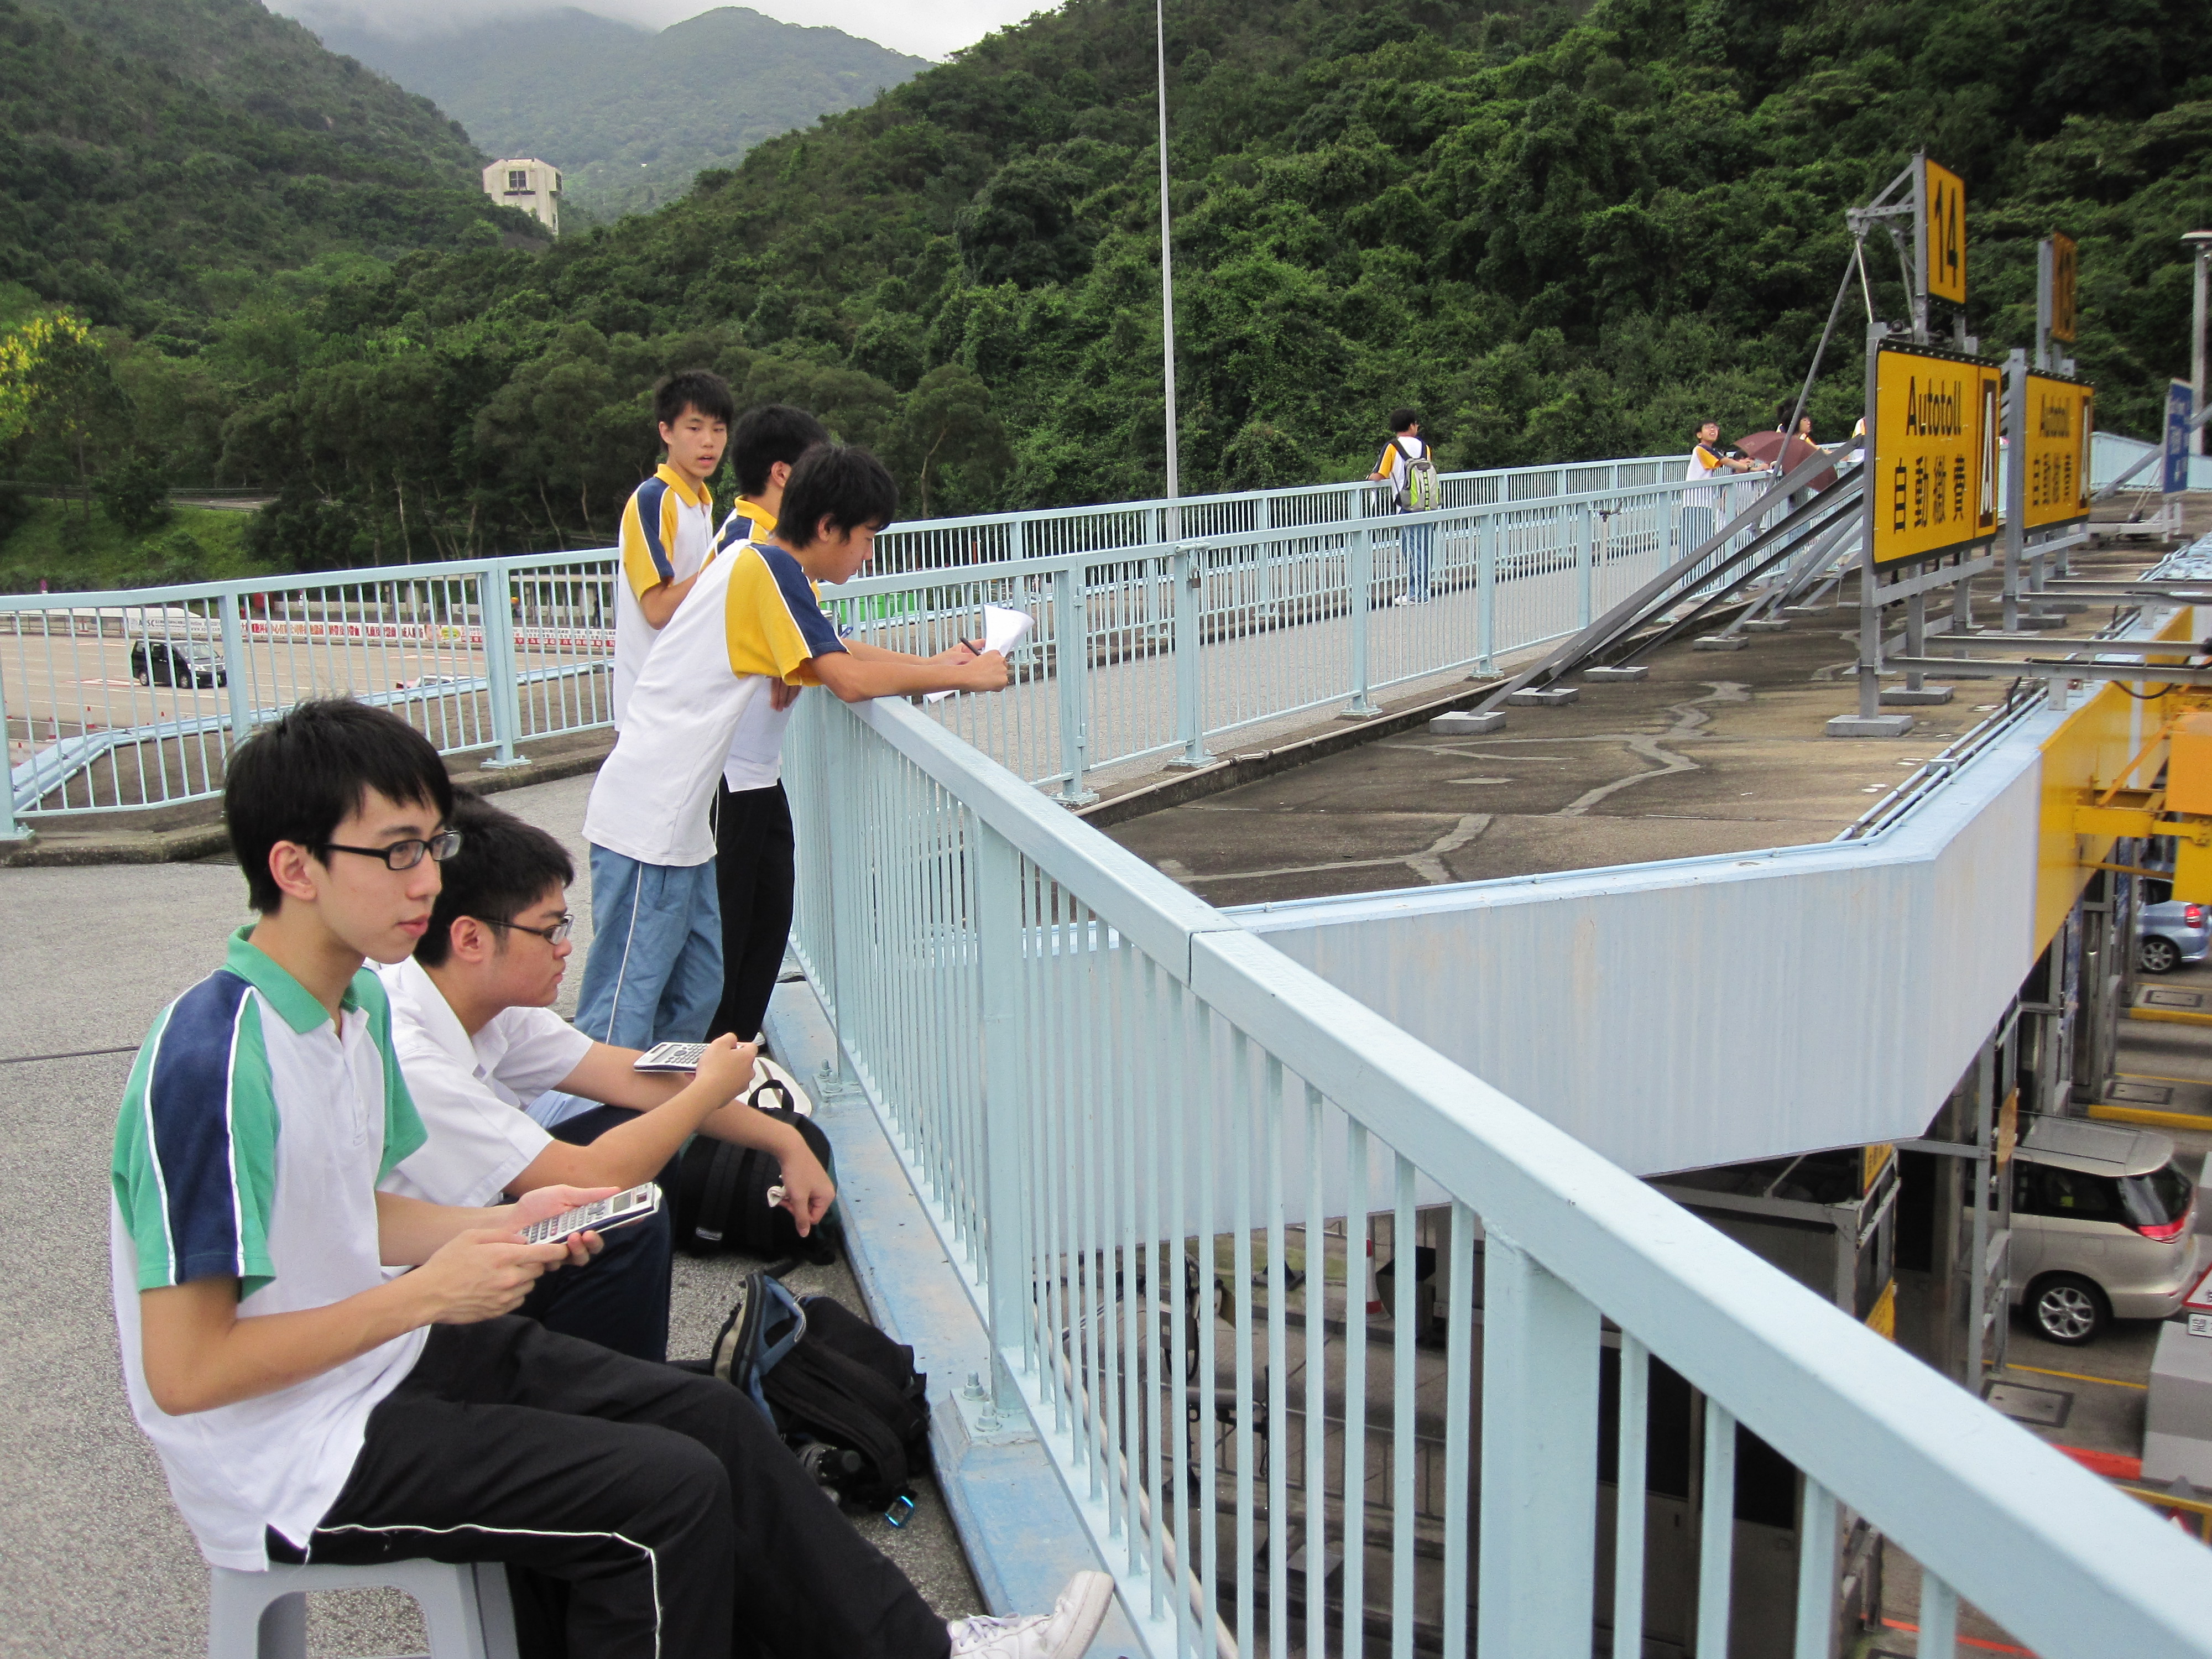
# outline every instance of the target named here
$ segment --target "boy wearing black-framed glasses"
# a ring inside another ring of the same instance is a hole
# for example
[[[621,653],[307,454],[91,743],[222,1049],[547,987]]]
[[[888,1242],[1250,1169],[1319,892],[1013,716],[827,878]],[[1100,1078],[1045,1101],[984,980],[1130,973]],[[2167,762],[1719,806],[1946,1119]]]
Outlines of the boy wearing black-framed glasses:
[[[230,757],[225,818],[258,920],[233,936],[223,965],[161,1012],[133,1067],[118,1116],[111,1170],[111,1255],[123,1368],[133,1415],[161,1456],[174,1500],[210,1564],[246,1573],[277,1563],[357,1564],[412,1559],[506,1564],[523,1652],[563,1647],[570,1659],[728,1659],[771,1644],[781,1659],[1077,1659],[1095,1633],[1113,1588],[1103,1573],[1078,1573],[1052,1614],[945,1624],[891,1563],[854,1531],[747,1395],[717,1379],[616,1353],[508,1316],[548,1270],[592,1271],[597,1235],[531,1244],[520,1230],[611,1191],[550,1184],[506,1206],[447,1207],[376,1189],[376,1182],[422,1146],[425,1133],[392,1044],[386,994],[364,962],[400,963],[429,929],[453,798],[442,762],[425,738],[388,712],[338,699],[304,703],[257,732]]]
[[[382,1189],[441,1204],[483,1205],[553,1183],[625,1188],[654,1177],[694,1131],[770,1152],[782,1165],[783,1202],[803,1236],[824,1213],[835,1193],[828,1175],[794,1129],[733,1099],[750,1081],[756,1049],[729,1036],[710,1046],[695,1077],[637,1073],[638,1051],[593,1041],[553,1012],[571,950],[565,892],[574,869],[556,838],[465,791],[456,791],[447,825],[460,836],[459,850],[446,860],[428,928],[408,960],[380,970],[392,1005],[393,1042],[428,1139],[384,1178]],[[517,1311],[552,1328],[645,1359],[665,1358],[672,1237],[666,1212],[611,1236],[592,1273],[543,1279]],[[523,1104],[551,1088],[599,1104],[544,1128],[527,1115]]]

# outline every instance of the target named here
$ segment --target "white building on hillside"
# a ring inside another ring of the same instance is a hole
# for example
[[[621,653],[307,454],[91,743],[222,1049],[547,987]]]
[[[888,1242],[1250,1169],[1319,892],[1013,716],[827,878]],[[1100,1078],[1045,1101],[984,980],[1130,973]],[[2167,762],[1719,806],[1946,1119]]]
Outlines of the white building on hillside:
[[[559,231],[559,210],[562,177],[558,168],[535,158],[498,159],[483,170],[483,191],[495,201],[530,212],[557,236]]]

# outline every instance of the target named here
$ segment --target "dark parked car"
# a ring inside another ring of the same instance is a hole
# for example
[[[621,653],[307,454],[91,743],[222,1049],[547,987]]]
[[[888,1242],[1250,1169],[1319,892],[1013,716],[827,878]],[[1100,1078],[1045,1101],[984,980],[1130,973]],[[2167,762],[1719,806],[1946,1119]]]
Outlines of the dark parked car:
[[[130,658],[131,676],[138,684],[195,687],[216,687],[226,684],[226,669],[218,657],[205,648],[183,641],[140,639],[133,643]]]

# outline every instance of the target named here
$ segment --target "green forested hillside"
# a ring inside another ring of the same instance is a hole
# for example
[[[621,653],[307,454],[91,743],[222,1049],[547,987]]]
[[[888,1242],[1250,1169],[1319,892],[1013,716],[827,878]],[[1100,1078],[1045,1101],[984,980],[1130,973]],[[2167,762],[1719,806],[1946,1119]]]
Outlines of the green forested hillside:
[[[134,335],[196,339],[203,321],[266,276],[337,253],[393,254],[428,246],[496,246],[508,216],[484,201],[467,138],[420,98],[326,52],[303,30],[248,0],[60,0],[52,5],[0,0],[0,277]]]
[[[782,23],[742,7],[720,7],[656,33],[568,8],[499,20],[467,29],[401,40],[362,24],[308,20],[331,49],[351,55],[431,100],[495,156],[538,156],[564,170],[563,228],[649,209],[680,197],[700,169],[730,166],[762,140],[863,104],[928,64],[835,29]]]
[[[2178,234],[2212,221],[2212,76],[2202,67],[2212,0],[1620,0],[1488,11],[1403,0],[1171,0],[1169,18],[1185,481],[1194,489],[1346,477],[1364,469],[1390,405],[1418,403],[1455,465],[1672,449],[1708,410],[1734,432],[1764,424],[1803,373],[1847,251],[1841,210],[1884,184],[1917,144],[1964,173],[1971,194],[1972,324],[1989,351],[2027,342],[2036,238],[2057,228],[2081,242],[2082,367],[2103,388],[2100,424],[2148,433],[2166,376],[2185,368],[2189,281]],[[893,458],[915,512],[1060,503],[1150,494],[1161,480],[1151,15],[1144,0],[1072,0],[848,113],[764,143],[671,208],[532,253],[485,246],[420,252],[328,283],[244,295],[188,356],[110,344],[141,441],[177,477],[266,484],[284,496],[254,527],[262,556],[307,565],[605,541],[622,495],[653,457],[641,394],[653,374],[692,361],[721,367],[747,395],[799,398]],[[1812,408],[1824,436],[1846,428],[1859,389],[1856,306]],[[1893,260],[1872,261],[1877,308],[1900,314]]]

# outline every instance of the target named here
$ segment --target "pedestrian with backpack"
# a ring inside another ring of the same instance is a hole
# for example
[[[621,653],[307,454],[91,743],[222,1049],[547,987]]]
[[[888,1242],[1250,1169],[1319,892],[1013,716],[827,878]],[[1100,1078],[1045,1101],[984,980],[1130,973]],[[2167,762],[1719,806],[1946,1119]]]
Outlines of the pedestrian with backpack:
[[[1401,514],[1431,512],[1441,506],[1441,476],[1434,462],[1432,448],[1423,435],[1419,412],[1410,407],[1400,407],[1389,416],[1390,433],[1369,480],[1389,486],[1393,510]],[[1426,603],[1431,597],[1431,571],[1433,526],[1425,523],[1404,527],[1400,538],[1407,565],[1407,588],[1392,601],[1398,605]]]

